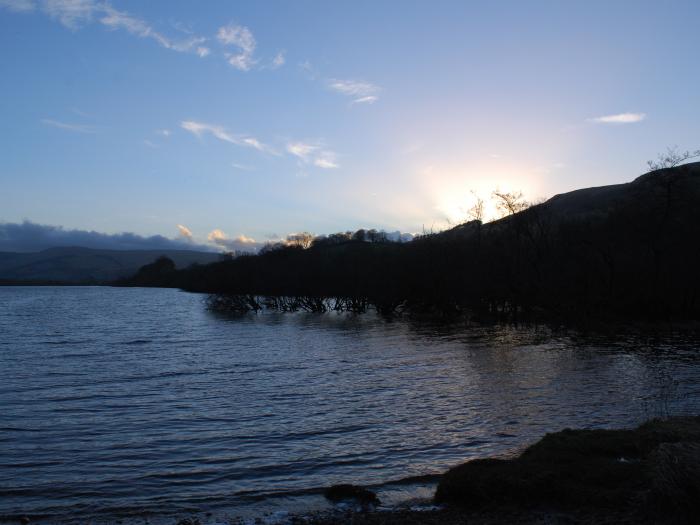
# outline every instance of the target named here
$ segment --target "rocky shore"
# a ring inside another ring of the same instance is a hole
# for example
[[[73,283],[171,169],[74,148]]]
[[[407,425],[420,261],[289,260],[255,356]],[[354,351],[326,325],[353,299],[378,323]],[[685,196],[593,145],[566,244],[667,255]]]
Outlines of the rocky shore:
[[[399,524],[557,524],[696,524],[700,511],[700,417],[676,417],[648,421],[635,429],[611,430],[565,430],[547,435],[514,458],[504,459],[493,458],[473,460],[453,468],[444,474],[435,493],[435,503],[441,507],[433,510],[376,510],[368,504],[362,512],[342,511],[290,518],[291,524],[325,525],[348,524],[364,525]]]

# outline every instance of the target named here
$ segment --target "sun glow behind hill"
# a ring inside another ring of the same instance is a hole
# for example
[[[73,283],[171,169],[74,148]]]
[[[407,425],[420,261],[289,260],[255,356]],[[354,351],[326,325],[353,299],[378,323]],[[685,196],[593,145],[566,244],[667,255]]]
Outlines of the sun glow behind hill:
[[[521,192],[527,201],[536,201],[544,197],[544,177],[546,173],[540,169],[524,169],[515,163],[505,162],[498,159],[491,159],[492,161],[474,163],[461,167],[443,167],[429,166],[423,170],[424,182],[424,190],[429,197],[436,214],[442,220],[433,227],[439,229],[471,220],[470,209],[476,204],[478,199],[483,199],[483,221],[492,221],[500,216],[492,195],[495,190],[507,192]]]

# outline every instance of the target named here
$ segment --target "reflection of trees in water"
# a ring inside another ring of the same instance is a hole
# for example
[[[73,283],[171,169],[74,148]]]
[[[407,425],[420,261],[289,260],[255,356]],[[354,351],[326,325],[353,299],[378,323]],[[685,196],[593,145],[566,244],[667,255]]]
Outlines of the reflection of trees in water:
[[[440,399],[463,398],[465,406],[453,415],[457,431],[461,429],[473,437],[481,432],[492,438],[494,432],[506,435],[536,435],[546,431],[556,431],[567,426],[584,428],[617,425],[633,425],[650,417],[694,413],[700,408],[700,394],[697,390],[699,356],[695,353],[700,337],[696,332],[673,331],[665,332],[631,329],[615,332],[588,332],[553,329],[547,326],[486,325],[458,322],[448,324],[416,319],[394,319],[389,321],[374,313],[355,315],[348,313],[315,314],[304,312],[285,314],[267,312],[246,317],[252,322],[300,328],[310,337],[334,337],[327,352],[336,356],[348,343],[364,356],[368,377],[382,377],[377,367],[391,367],[394,381],[417,382],[415,370],[421,369],[419,390],[433,390],[424,400],[437,413],[441,413]]]

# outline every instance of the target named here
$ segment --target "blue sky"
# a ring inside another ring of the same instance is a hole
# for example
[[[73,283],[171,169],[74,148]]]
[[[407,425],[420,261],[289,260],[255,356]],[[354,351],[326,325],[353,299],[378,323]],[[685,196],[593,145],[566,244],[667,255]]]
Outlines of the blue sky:
[[[304,230],[322,234],[363,227],[414,232],[462,220],[475,191],[487,198],[492,188],[521,190],[532,200],[581,187],[629,181],[644,171],[646,161],[670,146],[697,150],[700,136],[699,2],[413,1],[270,1],[0,0],[0,223],[30,221],[73,229],[186,238],[188,230],[198,243],[226,239],[246,245]]]

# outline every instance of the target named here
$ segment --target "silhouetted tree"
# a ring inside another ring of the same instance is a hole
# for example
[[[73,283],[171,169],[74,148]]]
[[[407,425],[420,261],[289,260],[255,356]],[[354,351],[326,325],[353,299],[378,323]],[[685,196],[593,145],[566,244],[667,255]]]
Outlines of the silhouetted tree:
[[[502,217],[512,215],[523,211],[529,207],[529,203],[525,200],[521,191],[511,192],[505,192],[498,190],[493,190],[492,195],[495,201],[496,207]]]
[[[282,250],[286,248],[286,244],[282,242],[267,242],[259,249],[259,254],[263,255],[270,252]]]
[[[367,241],[375,243],[378,242],[386,242],[387,238],[386,232],[382,231],[378,231],[375,229],[371,229],[366,231],[365,238]]]
[[[471,192],[475,200],[473,205],[467,210],[467,216],[469,221],[479,221],[479,223],[482,223],[484,219],[484,208],[485,204],[483,199],[472,190]]]
[[[700,149],[693,151],[685,150],[687,151],[678,151],[678,146],[667,148],[667,152],[663,154],[659,154],[656,160],[650,160],[646,162],[651,171],[679,166],[689,160],[700,157]]]
[[[353,234],[352,239],[352,240],[357,241],[365,241],[366,239],[366,233],[364,229],[359,229]]]
[[[700,319],[700,223],[700,164],[690,164],[641,176],[631,184],[615,189],[615,199],[599,201],[601,192],[588,192],[591,208],[581,211],[581,194],[524,208],[521,194],[501,194],[506,218],[481,225],[475,221],[442,233],[423,235],[409,243],[361,242],[374,237],[363,230],[318,237],[304,250],[305,243],[279,243],[266,246],[259,254],[176,271],[172,262],[158,261],[141,269],[126,285],[176,286],[193,291],[217,294],[214,303],[245,311],[257,311],[261,306],[286,311],[365,311],[370,307],[384,315],[403,312],[513,319],[535,315],[580,320],[589,318],[678,319]]]
[[[169,258],[165,256],[160,256],[152,263],[143,266],[132,279],[133,283],[138,286],[152,286],[154,287],[171,286],[175,277],[176,267],[174,262]]]

